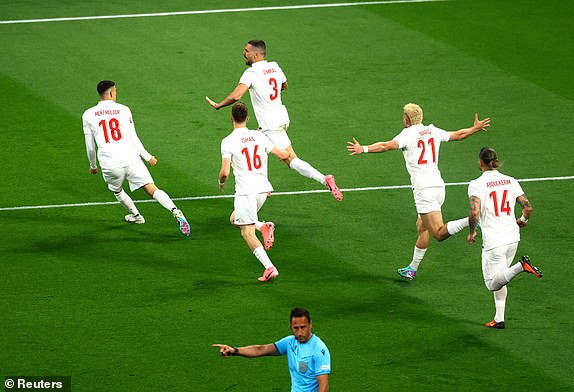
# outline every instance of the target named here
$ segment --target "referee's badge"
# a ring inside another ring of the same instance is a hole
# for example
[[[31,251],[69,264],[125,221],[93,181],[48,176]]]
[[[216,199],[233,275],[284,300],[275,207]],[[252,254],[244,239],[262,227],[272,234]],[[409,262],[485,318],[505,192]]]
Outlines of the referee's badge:
[[[308,362],[300,361],[299,364],[299,370],[301,373],[305,373],[307,371],[308,367]]]

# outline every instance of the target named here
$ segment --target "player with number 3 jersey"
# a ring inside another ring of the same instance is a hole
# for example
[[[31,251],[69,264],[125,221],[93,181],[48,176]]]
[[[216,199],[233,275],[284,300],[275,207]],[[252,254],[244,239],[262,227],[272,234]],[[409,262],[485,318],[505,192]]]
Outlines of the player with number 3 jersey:
[[[131,191],[141,188],[150,196],[171,212],[178,223],[180,230],[184,235],[189,236],[190,232],[190,226],[182,212],[178,209],[166,192],[157,188],[148,170],[141,160],[140,155],[151,167],[158,163],[157,159],[146,150],[137,135],[134,125],[131,111],[127,106],[117,103],[117,91],[115,81],[103,80],[96,86],[101,99],[97,105],[86,110],[82,117],[84,136],[91,174],[98,174],[97,161],[99,161],[104,179],[108,186],[109,190],[113,192],[116,198],[131,214],[125,215],[125,220],[130,223],[141,224],[145,223],[145,219],[139,212],[132,199],[123,189],[123,184],[127,179]],[[97,146],[97,160],[96,159],[96,144]]]
[[[415,277],[419,266],[429,245],[431,234],[437,241],[442,241],[468,227],[468,218],[463,218],[444,224],[441,209],[445,196],[445,186],[438,167],[439,151],[441,142],[456,141],[464,139],[479,131],[484,130],[490,125],[490,119],[479,120],[476,113],[473,126],[453,132],[448,132],[434,126],[422,124],[423,112],[419,105],[409,103],[403,107],[403,121],[405,128],[390,141],[376,143],[363,147],[354,137],[352,142],[348,142],[347,150],[353,155],[364,153],[380,153],[392,150],[402,149],[406,166],[411,178],[411,183],[418,217],[416,223],[418,236],[415,246],[411,263],[406,267],[398,269],[398,274],[409,281]]]
[[[259,127],[263,134],[270,139],[271,143],[287,151],[290,155],[283,160],[290,168],[296,170],[299,174],[312,179],[322,184],[328,188],[337,201],[342,201],[343,196],[341,191],[337,186],[333,175],[324,175],[307,162],[297,157],[287,133],[289,126],[289,118],[287,110],[282,102],[281,93],[288,87],[287,78],[277,62],[269,62],[265,60],[266,52],[266,43],[261,40],[250,40],[245,47],[243,53],[246,63],[249,67],[242,75],[236,88],[222,101],[218,103],[205,96],[207,102],[217,110],[239,101],[249,89],[252,104]]]

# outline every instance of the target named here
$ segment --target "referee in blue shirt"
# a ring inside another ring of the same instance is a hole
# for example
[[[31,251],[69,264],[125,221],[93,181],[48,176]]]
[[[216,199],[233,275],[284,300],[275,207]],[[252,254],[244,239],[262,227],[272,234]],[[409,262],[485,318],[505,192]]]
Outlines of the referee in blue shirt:
[[[290,325],[293,335],[288,336],[274,343],[241,347],[236,347],[220,344],[213,344],[214,347],[218,347],[222,356],[226,357],[233,356],[241,356],[251,358],[265,356],[275,356],[287,354],[292,384],[291,392],[328,392],[329,375],[331,371],[330,360],[330,353],[324,342],[318,337],[312,333],[312,324],[309,312],[302,308],[296,308],[291,311],[290,318]]]

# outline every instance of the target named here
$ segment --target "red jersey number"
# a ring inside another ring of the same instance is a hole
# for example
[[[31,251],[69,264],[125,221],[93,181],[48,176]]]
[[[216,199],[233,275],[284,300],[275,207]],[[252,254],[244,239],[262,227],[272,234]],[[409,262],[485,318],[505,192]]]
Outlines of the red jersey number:
[[[269,79],[269,84],[272,86],[273,92],[270,96],[270,100],[275,100],[279,95],[278,83],[277,83],[276,79],[272,78]]]
[[[493,202],[495,214],[496,217],[500,217],[500,213],[506,213],[506,215],[510,215],[511,214],[511,210],[509,201],[507,201],[507,196],[508,190],[504,190],[502,195],[502,199],[500,204],[500,208],[499,209],[498,199],[498,195],[496,191],[492,191],[489,195]]]
[[[255,145],[252,156],[249,152],[248,148],[244,147],[241,151],[245,156],[247,162],[248,170],[252,172],[253,168],[257,169],[261,169],[262,163],[260,155],[258,155],[257,151],[259,146]]]
[[[122,137],[121,131],[119,128],[119,121],[115,118],[111,118],[107,124],[105,119],[100,121],[99,124],[103,131],[105,140],[106,143],[110,143],[110,135],[113,141],[119,141]]]
[[[429,163],[428,162],[425,158],[425,156],[426,148],[424,140],[419,140],[417,145],[421,150],[420,157],[419,155],[418,164],[420,165]],[[431,148],[432,153],[433,163],[436,163],[436,155],[434,138],[430,138],[429,140],[428,138],[428,143]]]

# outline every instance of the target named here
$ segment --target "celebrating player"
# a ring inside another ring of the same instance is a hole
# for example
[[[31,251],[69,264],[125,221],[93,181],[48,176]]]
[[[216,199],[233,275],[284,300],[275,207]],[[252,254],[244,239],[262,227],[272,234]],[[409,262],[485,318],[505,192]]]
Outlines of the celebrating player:
[[[101,98],[97,105],[85,111],[82,117],[86,148],[89,162],[91,174],[97,174],[96,149],[94,139],[97,146],[97,158],[101,167],[103,177],[109,188],[114,194],[116,199],[131,213],[125,216],[125,221],[137,224],[145,224],[145,219],[139,212],[132,199],[123,189],[123,184],[126,179],[132,191],[142,188],[148,195],[156,200],[173,214],[179,225],[180,231],[188,237],[190,233],[190,227],[184,215],[176,206],[166,192],[157,188],[148,170],[141,160],[140,156],[152,167],[159,161],[146,150],[137,135],[132,118],[132,114],[129,108],[116,102],[117,95],[116,86],[113,81],[105,80],[97,84],[97,90]]]
[[[273,144],[288,151],[289,157],[282,159],[288,166],[304,176],[315,180],[326,186],[337,200],[341,201],[343,197],[342,193],[336,184],[333,175],[326,176],[318,171],[307,162],[297,157],[287,133],[289,125],[289,117],[286,107],[282,104],[281,92],[288,87],[286,76],[276,62],[269,62],[265,60],[266,52],[265,42],[261,40],[250,40],[244,48],[243,55],[249,68],[243,73],[237,86],[223,101],[217,103],[208,97],[205,98],[216,110],[232,104],[240,100],[247,90],[249,90],[254,111],[260,129],[270,140]]]
[[[292,386],[291,391],[312,392],[327,392],[329,385],[329,375],[331,371],[330,360],[330,353],[324,342],[312,332],[312,324],[309,312],[302,308],[294,308],[290,314],[290,325],[293,335],[288,336],[276,342],[262,345],[253,345],[242,347],[233,347],[222,344],[213,344],[214,347],[218,347],[223,357],[240,356],[251,358],[265,356],[277,356],[287,354]]]
[[[415,277],[419,266],[429,245],[430,239],[429,232],[437,241],[442,241],[468,227],[468,217],[448,222],[444,225],[441,209],[445,196],[445,185],[438,167],[439,150],[441,142],[456,141],[464,139],[479,131],[484,130],[490,125],[490,119],[479,120],[476,113],[473,126],[453,132],[448,132],[432,125],[423,125],[423,112],[421,107],[413,103],[409,103],[403,107],[403,121],[405,128],[390,141],[380,142],[363,147],[356,139],[348,143],[347,150],[353,155],[364,153],[380,153],[392,150],[402,149],[407,169],[410,175],[418,217],[416,223],[418,236],[414,249],[412,261],[407,267],[398,269],[398,274],[406,279],[411,280]]]
[[[287,158],[288,152],[274,145],[260,132],[249,130],[246,126],[248,119],[248,109],[243,103],[239,102],[233,105],[231,119],[234,129],[232,133],[222,140],[221,146],[222,162],[219,174],[219,189],[223,192],[225,183],[229,176],[232,164],[235,177],[235,187],[234,210],[230,217],[231,224],[240,227],[242,236],[253,253],[265,268],[263,275],[257,279],[261,281],[267,281],[278,276],[278,271],[269,258],[266,252],[274,243],[274,224],[270,222],[262,222],[258,220],[258,212],[267,199],[267,193],[273,190],[272,186],[267,177],[267,164],[269,151],[281,159]],[[265,248],[256,236],[256,229],[262,232]]]
[[[470,230],[468,241],[473,244],[477,234],[476,230],[479,219],[482,233],[482,265],[483,275],[486,287],[493,292],[496,311],[494,319],[484,325],[491,328],[504,329],[505,308],[507,293],[507,284],[521,272],[528,272],[541,279],[542,274],[536,267],[531,264],[528,256],[522,256],[518,262],[510,266],[515,256],[520,239],[520,232],[519,228],[527,225],[533,208],[518,182],[512,177],[499,173],[497,169],[501,166],[494,149],[484,147],[479,154],[478,164],[482,173],[480,177],[470,182],[468,190],[470,201],[469,226]],[[517,220],[514,213],[515,201],[522,207],[522,215]]]

